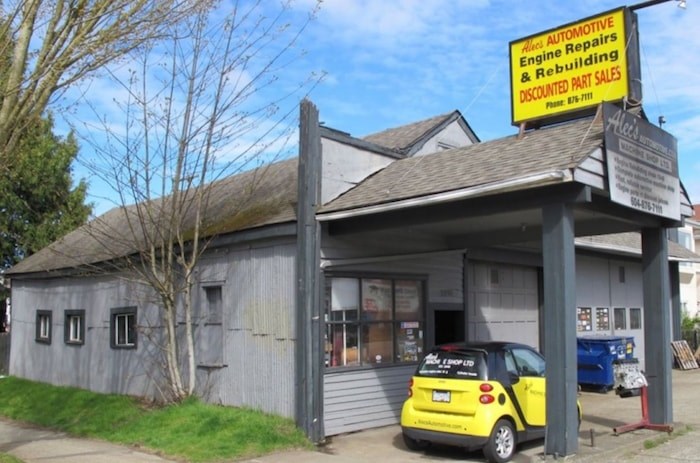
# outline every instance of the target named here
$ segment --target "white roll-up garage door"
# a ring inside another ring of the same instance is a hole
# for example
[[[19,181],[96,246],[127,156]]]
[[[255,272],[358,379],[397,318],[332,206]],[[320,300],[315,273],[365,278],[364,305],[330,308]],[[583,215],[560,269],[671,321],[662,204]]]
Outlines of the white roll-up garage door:
[[[497,340],[521,342],[539,349],[539,315],[537,270],[532,267],[482,262],[474,262],[470,264],[468,291],[469,298],[468,311],[468,339],[473,340]]]

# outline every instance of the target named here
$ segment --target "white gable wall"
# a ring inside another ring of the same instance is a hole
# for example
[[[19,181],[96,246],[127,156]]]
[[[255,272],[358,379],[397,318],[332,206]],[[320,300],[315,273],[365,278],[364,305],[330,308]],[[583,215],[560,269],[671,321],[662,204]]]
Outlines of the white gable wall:
[[[372,174],[391,164],[396,159],[391,157],[375,153],[322,137],[321,141],[322,149],[322,203],[324,204],[339,196],[353,187]]]
[[[472,141],[457,120],[455,120],[441,131],[428,140],[426,142],[413,156],[417,156],[431,154],[447,149],[473,145]]]

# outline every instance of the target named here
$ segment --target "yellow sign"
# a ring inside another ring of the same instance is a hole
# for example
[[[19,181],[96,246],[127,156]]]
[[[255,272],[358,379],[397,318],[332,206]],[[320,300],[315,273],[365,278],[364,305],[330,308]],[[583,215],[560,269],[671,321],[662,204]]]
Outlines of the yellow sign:
[[[625,22],[625,9],[619,9],[580,21],[563,27],[515,41],[510,43],[511,77],[511,102],[513,125],[597,105],[603,101],[613,101],[621,99],[628,94],[628,85]]]

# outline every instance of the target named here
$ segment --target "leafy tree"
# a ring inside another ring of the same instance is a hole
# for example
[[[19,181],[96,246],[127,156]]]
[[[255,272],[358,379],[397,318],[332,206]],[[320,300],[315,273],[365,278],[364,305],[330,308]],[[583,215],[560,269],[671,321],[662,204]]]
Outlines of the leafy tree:
[[[78,146],[72,133],[65,140],[53,134],[53,119],[44,118],[29,126],[13,151],[13,156],[7,160],[6,168],[0,176],[0,247],[1,256],[0,268],[8,268],[23,258],[44,247],[85,222],[93,207],[85,204],[87,184],[83,179],[74,186],[71,166],[78,152]]]

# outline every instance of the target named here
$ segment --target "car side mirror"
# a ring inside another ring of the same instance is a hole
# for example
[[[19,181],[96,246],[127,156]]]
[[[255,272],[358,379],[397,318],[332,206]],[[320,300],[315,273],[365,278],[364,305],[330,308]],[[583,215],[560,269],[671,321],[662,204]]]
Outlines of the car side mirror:
[[[509,379],[511,384],[515,384],[519,382],[520,378],[520,376],[516,373],[512,372],[508,372]]]

